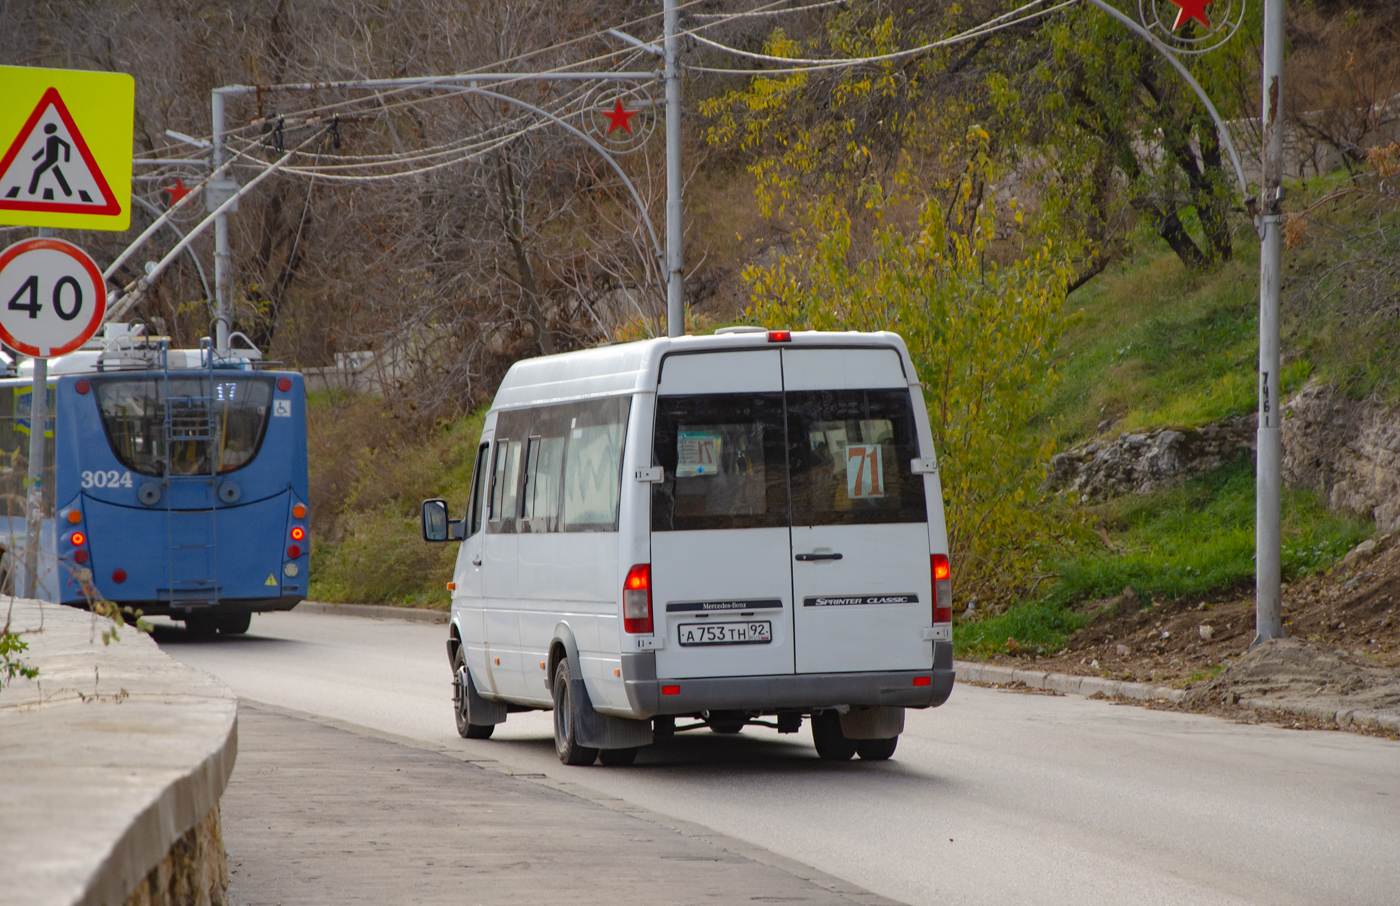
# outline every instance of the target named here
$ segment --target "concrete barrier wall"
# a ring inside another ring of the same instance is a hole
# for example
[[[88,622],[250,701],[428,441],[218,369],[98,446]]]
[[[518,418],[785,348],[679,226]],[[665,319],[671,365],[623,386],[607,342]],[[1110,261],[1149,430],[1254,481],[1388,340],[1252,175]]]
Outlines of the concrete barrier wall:
[[[190,902],[222,902],[227,881],[216,808],[235,762],[237,699],[229,688],[211,675],[176,663],[135,627],[120,628],[120,640],[104,646],[102,632],[114,628],[109,621],[75,609],[25,599],[0,599],[0,627],[9,612],[11,627],[30,647],[18,657],[40,671],[36,679],[13,678],[0,691],[0,906],[67,906],[73,904],[161,903],[170,897],[158,888],[168,882],[194,894]]]

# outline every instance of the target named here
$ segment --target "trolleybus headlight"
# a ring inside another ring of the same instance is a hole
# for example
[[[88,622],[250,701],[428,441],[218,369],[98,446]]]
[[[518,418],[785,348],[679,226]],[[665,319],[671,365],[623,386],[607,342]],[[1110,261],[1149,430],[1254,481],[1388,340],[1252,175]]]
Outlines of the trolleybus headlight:
[[[75,546],[80,546],[84,544],[86,540],[86,536],[82,532],[76,531],[70,535],[70,543]]]
[[[301,541],[305,538],[306,534],[304,527],[300,526],[295,526],[291,529],[290,536],[294,541]]]
[[[115,569],[111,576],[113,582],[120,584],[125,582],[127,578],[127,574],[125,570],[121,569]]]
[[[303,554],[300,546],[294,544],[287,548],[287,555],[289,559],[297,559]]]
[[[624,582],[623,605],[624,626],[625,632],[649,634],[653,632],[650,584],[650,564],[639,564],[631,567]]]

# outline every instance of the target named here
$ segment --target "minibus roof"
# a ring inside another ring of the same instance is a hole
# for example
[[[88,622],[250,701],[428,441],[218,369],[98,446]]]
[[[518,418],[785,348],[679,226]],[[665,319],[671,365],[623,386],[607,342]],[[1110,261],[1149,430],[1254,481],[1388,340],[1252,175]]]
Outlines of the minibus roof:
[[[755,331],[653,339],[521,360],[512,365],[502,381],[491,409],[495,410],[655,390],[658,383],[662,360],[667,354],[791,347],[870,347],[893,348],[899,353],[905,372],[913,382],[915,371],[903,339],[894,332]]]

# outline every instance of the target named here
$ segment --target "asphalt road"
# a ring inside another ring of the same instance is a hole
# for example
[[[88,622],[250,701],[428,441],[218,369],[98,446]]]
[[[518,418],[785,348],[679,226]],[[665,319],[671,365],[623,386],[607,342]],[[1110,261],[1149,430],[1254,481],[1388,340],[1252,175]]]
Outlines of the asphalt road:
[[[806,730],[794,736],[754,727],[735,738],[698,730],[645,750],[632,768],[564,768],[554,754],[548,713],[513,714],[490,741],[459,740],[452,725],[445,625],[289,613],[256,615],[249,635],[191,642],[178,628],[159,628],[157,638],[172,657],[220,676],[241,696],[499,760],[518,773],[541,773],[739,838],[896,900],[922,904],[1395,904],[1400,888],[1400,743],[1338,732],[1292,731],[1066,697],[1018,694],[959,685],[944,707],[910,714],[892,762],[831,764],[818,761]]]

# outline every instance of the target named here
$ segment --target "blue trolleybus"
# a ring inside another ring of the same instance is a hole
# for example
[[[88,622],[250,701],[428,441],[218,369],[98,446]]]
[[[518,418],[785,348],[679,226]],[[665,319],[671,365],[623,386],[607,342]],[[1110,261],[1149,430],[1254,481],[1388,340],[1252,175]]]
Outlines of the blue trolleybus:
[[[301,374],[264,369],[255,350],[219,356],[207,344],[200,350],[169,349],[165,339],[133,337],[110,327],[105,341],[50,362],[51,464],[46,464],[44,523],[40,538],[40,598],[83,607],[95,597],[183,621],[192,633],[245,633],[253,612],[288,610],[305,597],[308,585],[309,515],[304,383]],[[8,484],[21,486],[28,443],[31,377],[20,376],[0,382],[0,469],[9,462]],[[8,525],[0,537],[11,582],[22,583],[23,495],[10,488]]]

